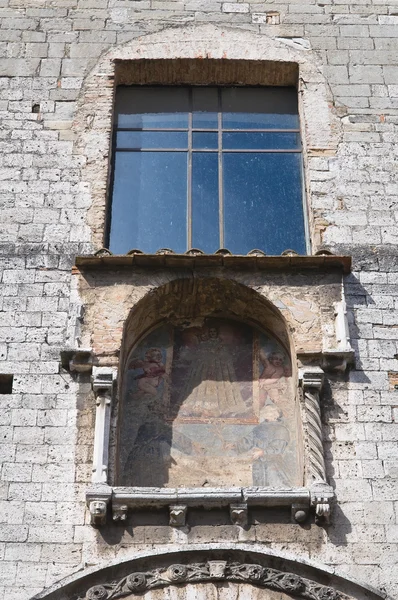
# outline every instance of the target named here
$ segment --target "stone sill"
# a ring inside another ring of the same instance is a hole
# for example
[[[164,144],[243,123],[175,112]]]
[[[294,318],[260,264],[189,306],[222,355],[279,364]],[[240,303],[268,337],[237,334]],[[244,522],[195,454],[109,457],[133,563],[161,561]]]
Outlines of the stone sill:
[[[92,485],[86,492],[86,501],[90,511],[93,525],[103,525],[106,521],[106,515],[104,511],[96,517],[95,511],[97,503],[111,507],[114,521],[125,521],[129,510],[156,509],[168,507],[170,511],[170,526],[185,526],[186,514],[189,508],[229,508],[232,522],[241,525],[247,523],[247,512],[249,507],[273,508],[278,507],[291,507],[292,521],[301,522],[307,519],[311,507],[315,508],[318,514],[317,505],[321,503],[330,503],[334,498],[334,493],[331,487],[323,482],[310,488],[304,487],[275,489],[266,487],[176,488],[116,487],[111,487],[105,484]],[[179,522],[175,523],[176,512],[180,517]]]
[[[132,253],[128,255],[112,255],[108,254],[77,256],[75,262],[77,270],[115,269],[120,267],[151,268],[180,268],[223,267],[242,268],[246,270],[267,270],[271,271],[314,270],[322,271],[333,270],[339,270],[346,274],[351,273],[351,256],[322,255],[312,256],[287,255],[281,256],[213,254],[209,255],[203,254],[154,254]]]

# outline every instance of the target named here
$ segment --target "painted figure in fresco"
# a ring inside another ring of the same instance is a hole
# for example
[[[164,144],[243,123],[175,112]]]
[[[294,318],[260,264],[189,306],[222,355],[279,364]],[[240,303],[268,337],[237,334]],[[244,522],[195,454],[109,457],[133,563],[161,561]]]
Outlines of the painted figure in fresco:
[[[260,405],[260,409],[270,400],[278,407],[283,410],[285,404],[289,397],[289,379],[291,376],[291,368],[285,364],[286,358],[282,352],[272,352],[267,354],[261,349],[259,353],[259,358],[263,368],[259,378],[259,385],[260,391],[259,395]],[[289,416],[285,414],[284,416]]]
[[[273,403],[269,403],[261,409],[260,416],[260,423],[252,429],[251,433],[243,438],[233,446],[237,454],[249,453],[251,450],[253,485],[270,487],[291,486],[291,481],[287,467],[286,458],[286,452],[290,439],[290,433],[286,426],[281,423],[282,413]]]
[[[138,389],[151,395],[156,396],[157,394],[157,390],[165,373],[165,367],[162,361],[162,354],[160,348],[150,348],[145,353],[145,359],[135,359],[129,363],[129,369],[135,369],[142,368],[143,373],[135,377]]]
[[[128,456],[125,466],[123,476],[125,481],[130,481],[129,485],[149,487],[166,485],[168,481],[168,473],[171,460],[171,448],[176,449],[186,455],[191,455],[193,450],[193,444],[190,438],[182,433],[172,429],[171,424],[166,423],[164,420],[157,417],[152,417],[152,419],[142,424],[139,428],[132,448]]]
[[[179,361],[180,366],[186,367],[185,385],[183,387],[180,397],[181,408],[178,415],[182,416],[198,417],[205,418],[238,415],[248,412],[248,408],[242,397],[234,366],[233,345],[226,344],[220,337],[217,327],[211,325],[200,330],[197,344],[180,352]]]

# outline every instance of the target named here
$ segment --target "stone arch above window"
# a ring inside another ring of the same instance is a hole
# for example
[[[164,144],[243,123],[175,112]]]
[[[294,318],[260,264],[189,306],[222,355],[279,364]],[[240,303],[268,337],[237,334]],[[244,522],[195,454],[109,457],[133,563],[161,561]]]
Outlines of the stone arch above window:
[[[107,52],[87,77],[80,97],[75,126],[77,135],[76,152],[85,158],[86,164],[83,170],[83,180],[89,185],[92,203],[88,216],[95,251],[104,245],[108,199],[108,186],[114,94],[115,86],[121,84],[153,83],[164,84],[228,84],[237,83],[245,85],[296,85],[298,89],[304,149],[307,157],[334,154],[338,143],[338,121],[330,107],[327,87],[314,53],[310,50],[302,47],[292,47],[289,40],[259,35],[249,32],[222,28],[210,24],[197,27],[185,27],[168,29],[141,37]],[[314,248],[320,243],[317,235],[318,227],[312,216],[310,180],[306,177],[310,235]]]

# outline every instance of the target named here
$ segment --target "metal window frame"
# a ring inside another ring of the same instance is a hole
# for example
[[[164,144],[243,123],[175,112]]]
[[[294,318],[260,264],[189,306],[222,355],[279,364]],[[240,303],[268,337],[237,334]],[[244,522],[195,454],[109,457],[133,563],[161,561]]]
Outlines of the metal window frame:
[[[192,249],[192,157],[194,153],[209,153],[218,154],[218,185],[219,215],[219,247],[224,248],[224,223],[223,154],[243,153],[248,154],[254,153],[259,154],[302,154],[301,129],[297,128],[223,128],[222,89],[236,87],[253,88],[257,86],[233,86],[229,85],[207,86],[217,90],[218,109],[217,114],[217,128],[207,128],[193,127],[193,89],[203,86],[187,85],[182,85],[177,87],[188,89],[188,100],[189,104],[188,119],[188,127],[150,127],[134,128],[114,126],[112,146],[112,166],[110,186],[110,197],[113,202],[114,179],[116,155],[119,152],[158,152],[187,152],[187,219],[186,228],[187,250]],[[285,148],[250,149],[246,148],[223,149],[223,137],[223,133],[294,133],[298,134],[299,148]],[[137,132],[188,132],[188,142],[186,148],[117,148],[117,134],[124,131]],[[197,132],[217,133],[217,148],[212,149],[193,148],[193,135]],[[308,226],[304,203],[305,195],[304,168],[303,162],[301,159],[301,180],[303,203],[303,214],[305,245],[308,251],[309,242],[308,233]],[[110,202],[107,222],[106,245],[109,246],[110,239],[112,202]],[[143,86],[130,86],[134,88]]]

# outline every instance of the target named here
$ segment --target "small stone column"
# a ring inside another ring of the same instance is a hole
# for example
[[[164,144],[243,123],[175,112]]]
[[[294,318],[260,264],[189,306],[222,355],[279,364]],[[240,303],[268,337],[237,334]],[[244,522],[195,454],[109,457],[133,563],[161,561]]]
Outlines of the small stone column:
[[[112,368],[102,367],[93,367],[92,385],[96,400],[96,408],[95,431],[93,460],[92,475],[92,482],[98,484],[107,482],[109,441],[111,406],[113,393],[113,386],[116,379],[116,370]]]
[[[324,380],[324,372],[320,367],[314,366],[302,368],[300,375],[300,380],[304,396],[305,419],[306,431],[306,443],[308,451],[307,464],[307,485],[311,492],[311,503],[315,508],[316,518],[316,522],[320,524],[329,521],[330,511],[330,503],[334,496],[333,489],[327,484],[324,457],[320,403],[320,396]]]

